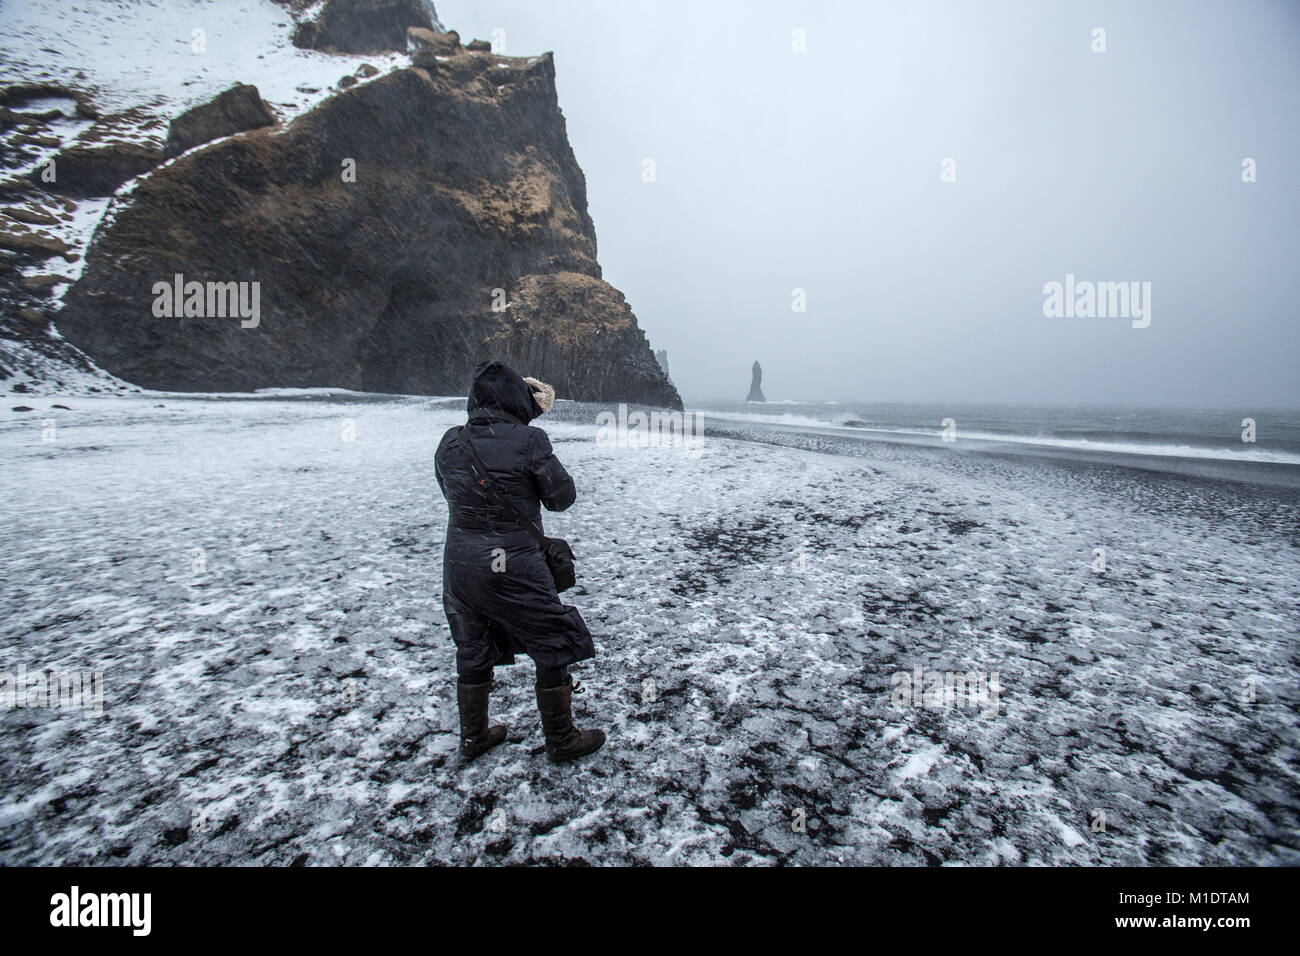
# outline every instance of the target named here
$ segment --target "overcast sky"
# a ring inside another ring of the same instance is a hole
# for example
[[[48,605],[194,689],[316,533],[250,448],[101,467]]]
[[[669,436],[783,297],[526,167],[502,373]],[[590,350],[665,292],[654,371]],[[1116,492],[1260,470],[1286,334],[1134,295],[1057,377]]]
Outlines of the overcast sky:
[[[467,40],[502,30],[509,55],[555,52],[560,102],[586,180],[605,278],[625,293],[654,348],[667,348],[674,379],[687,400],[744,399],[752,361],[761,360],[768,399],[992,401],[1300,407],[1300,227],[1300,4],[1292,2],[912,2],[717,0],[436,0],[440,20]],[[1150,327],[1133,329],[1130,318],[1045,317],[1044,284],[1083,281],[1151,282]],[[806,313],[792,311],[793,289],[806,290]],[[1257,182],[1241,181],[1245,158],[1254,159]],[[656,182],[642,182],[645,159],[655,162]],[[807,52],[794,52],[795,29],[804,31]],[[1096,28],[1104,29],[1105,52],[1094,52]],[[941,181],[947,158],[957,181]]]

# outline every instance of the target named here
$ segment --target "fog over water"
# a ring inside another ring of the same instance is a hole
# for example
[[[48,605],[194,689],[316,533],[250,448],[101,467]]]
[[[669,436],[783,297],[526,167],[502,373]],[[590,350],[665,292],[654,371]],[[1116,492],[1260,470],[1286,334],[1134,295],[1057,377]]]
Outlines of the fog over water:
[[[752,361],[761,360],[768,399],[1043,402],[1131,405],[1300,406],[1296,280],[1300,210],[1300,5],[1278,2],[911,3],[550,0],[437,0],[438,15],[464,38],[504,39],[507,54],[555,52],[560,100],[577,157],[585,172],[606,278],[625,293],[655,348],[667,348],[674,379],[687,400],[744,399]],[[1075,282],[1151,283],[1146,328],[1125,317],[1044,316],[1045,284]],[[794,289],[805,290],[807,312],[792,311]],[[1242,182],[1246,159],[1254,160],[1255,183]],[[642,181],[647,158],[654,162],[654,182]]]

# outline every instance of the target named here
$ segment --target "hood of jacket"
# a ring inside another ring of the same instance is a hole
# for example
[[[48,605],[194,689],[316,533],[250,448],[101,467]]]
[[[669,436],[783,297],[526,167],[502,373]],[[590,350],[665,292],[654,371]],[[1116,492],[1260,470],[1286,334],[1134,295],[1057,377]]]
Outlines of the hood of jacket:
[[[512,367],[498,360],[489,360],[480,364],[475,370],[467,404],[468,419],[484,418],[499,419],[503,417],[526,425],[541,414],[541,409],[533,398],[532,389]]]

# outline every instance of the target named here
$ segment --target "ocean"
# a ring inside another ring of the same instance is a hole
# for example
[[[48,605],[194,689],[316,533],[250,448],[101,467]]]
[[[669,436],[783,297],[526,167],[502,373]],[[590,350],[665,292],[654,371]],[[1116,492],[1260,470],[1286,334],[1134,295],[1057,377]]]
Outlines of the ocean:
[[[1107,406],[957,403],[815,402],[786,401],[765,403],[688,401],[688,409],[702,414],[710,431],[723,424],[763,431],[797,431],[874,440],[1098,461],[1223,478],[1300,487],[1300,409],[1180,409]],[[1254,422],[1253,442],[1249,438],[1247,418]]]

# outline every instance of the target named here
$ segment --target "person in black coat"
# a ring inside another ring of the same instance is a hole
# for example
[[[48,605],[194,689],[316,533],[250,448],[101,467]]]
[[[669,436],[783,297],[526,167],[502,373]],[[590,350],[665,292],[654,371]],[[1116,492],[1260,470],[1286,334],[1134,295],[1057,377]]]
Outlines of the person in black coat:
[[[549,758],[555,761],[572,759],[597,750],[606,738],[601,730],[580,731],[572,723],[571,694],[582,691],[569,676],[568,666],[596,655],[591,635],[577,608],[562,603],[539,543],[510,511],[482,490],[459,438],[467,439],[496,487],[540,530],[542,506],[560,512],[574,504],[577,490],[571,477],[555,455],[545,431],[528,424],[551,407],[555,390],[534,379],[525,379],[506,363],[490,360],[476,367],[467,405],[468,424],[447,430],[435,454],[436,477],[449,508],[443,567],[443,603],[456,650],[462,760],[468,762],[505,739],[506,727],[488,725],[488,704],[494,666],[514,663],[515,654],[526,653],[536,664],[536,692]]]

